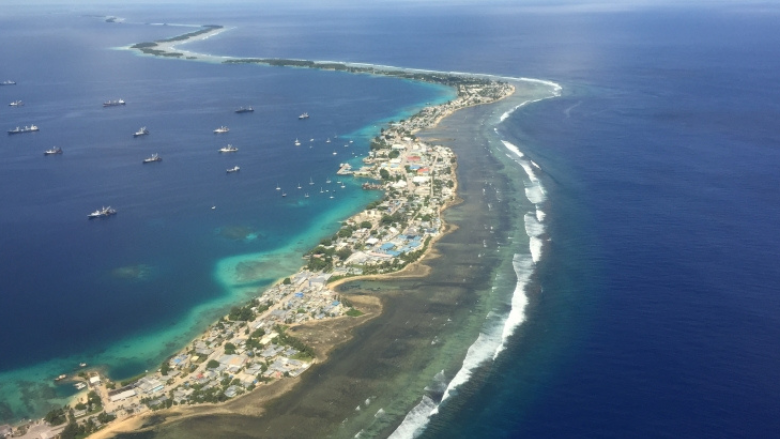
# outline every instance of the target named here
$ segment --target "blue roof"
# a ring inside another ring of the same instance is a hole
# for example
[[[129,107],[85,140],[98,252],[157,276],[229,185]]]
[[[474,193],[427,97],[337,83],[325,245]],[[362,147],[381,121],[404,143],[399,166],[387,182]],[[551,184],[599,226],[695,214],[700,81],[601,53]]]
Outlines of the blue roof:
[[[332,306],[337,306],[341,303],[338,301],[333,301],[332,304]]]
[[[304,294],[302,292],[298,292],[294,294],[295,296],[295,297],[299,298],[303,298]]]
[[[383,250],[387,250],[391,249],[395,247],[395,244],[391,243],[386,243],[379,247]]]
[[[417,241],[409,244],[409,247],[414,248],[416,248],[420,246],[422,244],[418,241]]]

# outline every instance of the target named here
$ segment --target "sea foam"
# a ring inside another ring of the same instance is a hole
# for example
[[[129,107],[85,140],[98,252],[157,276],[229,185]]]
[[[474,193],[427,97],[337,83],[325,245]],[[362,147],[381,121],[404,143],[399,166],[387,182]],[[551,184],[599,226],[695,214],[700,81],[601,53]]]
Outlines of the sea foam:
[[[406,416],[400,425],[391,435],[391,439],[413,439],[422,433],[430,421],[431,416],[437,414],[442,404],[457,394],[458,388],[469,380],[477,368],[489,361],[494,361],[504,349],[509,338],[513,336],[517,329],[526,319],[525,311],[528,304],[528,289],[537,263],[542,259],[544,244],[548,240],[546,227],[543,222],[547,214],[539,208],[547,200],[547,194],[538,174],[541,170],[540,166],[528,158],[516,145],[504,140],[500,140],[510,153],[507,155],[523,169],[528,179],[525,188],[525,194],[529,201],[534,204],[535,210],[524,215],[524,227],[529,239],[528,253],[514,254],[512,262],[517,281],[509,303],[509,312],[490,311],[476,341],[469,348],[459,370],[447,385],[443,371],[435,375],[433,383],[425,388],[426,393],[421,400]],[[548,81],[521,78],[522,80],[541,83],[552,87],[555,96],[559,96],[562,89],[561,85]],[[500,121],[504,121],[516,110],[524,105],[542,100],[526,101],[506,112],[500,117]],[[435,398],[443,390],[438,404],[429,394]],[[496,128],[494,133],[499,134]]]

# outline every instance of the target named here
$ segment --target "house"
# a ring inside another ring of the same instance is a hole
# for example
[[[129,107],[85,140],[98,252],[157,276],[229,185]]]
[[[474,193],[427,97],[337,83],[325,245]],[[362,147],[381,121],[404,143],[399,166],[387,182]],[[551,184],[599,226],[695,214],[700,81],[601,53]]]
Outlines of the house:
[[[100,376],[96,375],[89,378],[89,384],[94,387],[100,384],[101,384],[101,380]]]

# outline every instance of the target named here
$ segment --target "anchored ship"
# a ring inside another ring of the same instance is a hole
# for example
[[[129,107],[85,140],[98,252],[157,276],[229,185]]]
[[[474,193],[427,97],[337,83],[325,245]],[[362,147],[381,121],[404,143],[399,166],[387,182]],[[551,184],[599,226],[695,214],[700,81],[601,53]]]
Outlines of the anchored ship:
[[[24,105],[22,101],[21,100],[17,100],[10,103],[9,106],[14,107],[19,107]]]
[[[222,153],[228,153],[237,152],[238,150],[238,148],[233,146],[230,144],[227,145],[219,149],[219,152]]]
[[[236,110],[235,109],[235,113],[245,113],[254,112],[254,110],[251,106],[249,107],[241,107]]]
[[[15,134],[32,132],[36,132],[40,129],[38,127],[34,125],[29,125],[31,126],[25,126],[21,128],[17,126],[15,129],[11,130],[8,131],[8,134]]]
[[[120,99],[116,100],[110,100],[103,103],[103,107],[105,107],[122,106],[126,104],[124,100],[123,99]]]
[[[159,157],[158,154],[152,154],[152,156],[147,158],[143,160],[143,164],[158,162],[161,162],[162,160],[163,159]]]
[[[236,166],[232,167],[234,168],[230,168],[225,172],[229,173],[232,173],[240,171],[240,167]]]
[[[0,86],[16,85],[16,82],[11,80],[5,80],[1,82],[0,81]]]
[[[307,112],[303,112],[298,118],[300,120],[308,119],[309,117],[308,113]]]
[[[54,147],[50,149],[44,151],[44,155],[50,155],[61,154],[63,153],[61,148],[59,147]]]
[[[221,126],[213,131],[216,134],[220,134],[229,132],[229,128],[225,126]]]
[[[146,127],[141,127],[138,131],[134,133],[134,137],[145,136],[143,135],[148,135],[149,133]]]
[[[110,207],[103,207],[87,215],[89,219],[98,218],[108,217],[117,213],[117,211],[109,206]]]

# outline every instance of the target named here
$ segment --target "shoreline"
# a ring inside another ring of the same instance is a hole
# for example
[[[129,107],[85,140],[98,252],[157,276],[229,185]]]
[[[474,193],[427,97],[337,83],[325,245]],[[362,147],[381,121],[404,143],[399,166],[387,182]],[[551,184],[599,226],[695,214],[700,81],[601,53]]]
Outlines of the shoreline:
[[[226,410],[225,406],[240,405],[239,401],[251,399],[263,404],[287,392],[300,383],[303,378],[296,376],[295,378],[278,380],[265,387],[268,391],[254,391],[219,404],[200,405],[139,414],[134,414],[110,424],[107,428],[98,431],[90,437],[103,437],[128,431],[136,431],[139,426],[143,429],[156,427],[185,418],[202,415],[234,413]],[[457,197],[459,186],[455,172],[459,163],[453,161],[451,197],[437,207],[436,217],[440,220],[439,232],[432,236],[421,254],[412,262],[405,265],[399,270],[388,273],[373,274],[341,278],[326,285],[329,290],[335,290],[350,282],[375,280],[384,281],[424,278],[430,274],[432,268],[425,263],[440,257],[439,249],[433,248],[441,239],[457,230],[459,226],[446,223],[443,218],[443,211],[463,202]],[[461,95],[459,85],[453,85],[465,80],[472,81],[488,75],[471,75],[457,78],[450,74],[443,80],[439,80],[442,74],[429,72],[421,73],[412,69],[400,70],[380,70],[373,66],[369,72],[362,63],[358,70],[348,70],[349,73],[366,73],[384,76],[392,76],[421,81],[435,82],[455,88],[459,99]],[[412,117],[413,119],[429,109],[441,110],[427,126],[413,126],[407,132],[412,135],[421,129],[434,127],[461,109],[498,102],[513,95],[516,90],[510,85],[510,91],[496,98],[468,102],[456,108],[447,107],[450,103],[424,108]],[[382,314],[381,301],[374,296],[370,296],[379,302],[379,309],[355,319],[343,315],[323,322],[351,321],[360,323],[349,325],[344,330],[343,339],[321,348],[312,363],[321,364],[328,358],[328,354],[335,348],[353,337],[354,328]],[[226,30],[221,27],[187,39],[168,42],[157,46],[156,50],[173,51],[177,45],[209,38]],[[185,59],[201,61],[230,63],[231,58],[185,52]],[[145,420],[159,416],[172,418],[148,427],[143,427]],[[328,70],[337,63],[316,63],[304,66]],[[288,327],[295,333],[307,323],[299,325],[295,324]],[[365,209],[347,220],[349,221],[366,213]],[[268,290],[283,283],[281,279],[267,288]],[[266,63],[253,60],[248,62],[260,64]],[[281,64],[286,67],[299,67],[295,65]],[[169,56],[164,54],[155,54],[154,56]],[[318,322],[309,326],[315,328]],[[271,390],[272,395],[265,395]]]

